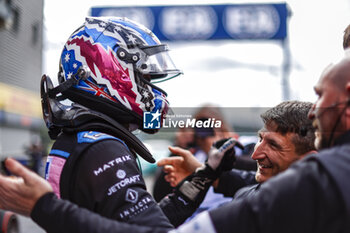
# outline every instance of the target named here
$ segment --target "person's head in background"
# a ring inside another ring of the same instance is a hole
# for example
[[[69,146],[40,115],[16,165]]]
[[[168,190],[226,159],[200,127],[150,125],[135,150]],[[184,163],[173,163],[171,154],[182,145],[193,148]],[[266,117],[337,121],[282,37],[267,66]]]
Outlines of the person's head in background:
[[[350,46],[350,24],[345,28],[343,38],[343,47],[344,49],[348,49]]]
[[[259,132],[259,140],[255,147],[255,148],[251,158],[257,161],[258,168],[256,174],[256,180],[259,182],[264,182],[270,178],[285,170],[294,162],[304,157],[308,153],[315,150],[314,142],[315,140],[315,131],[312,125],[312,121],[307,117],[313,103],[297,101],[287,101],[281,103],[262,114],[261,117],[264,123],[263,128]]]
[[[221,121],[221,127],[214,127],[214,132],[218,139],[232,137],[236,139],[238,138],[238,134],[234,132],[233,128],[226,119],[219,106],[215,104],[210,103],[206,103],[201,105],[194,115],[195,120],[196,119],[214,119],[218,121]]]
[[[350,107],[349,109],[350,101],[350,54],[345,52],[345,57],[335,64],[332,64],[327,67],[322,74],[318,82],[314,88],[316,94],[318,98],[309,114],[309,118],[313,121],[313,125],[316,129],[316,137],[315,144],[317,149],[319,150],[331,147],[350,129]]]
[[[181,127],[177,129],[177,130],[175,133],[175,138],[174,145],[182,148],[186,149],[190,148],[194,146],[194,132],[192,128]]]
[[[210,127],[207,128],[203,127],[195,127],[194,130],[194,142],[197,147],[207,154],[210,151],[211,147],[215,141],[219,140],[221,138],[217,135],[216,134],[214,128]],[[200,118],[196,120],[199,121],[204,122],[210,120],[209,118]]]
[[[200,121],[204,122],[207,121],[216,122],[221,121],[220,127],[215,126],[207,128],[202,128],[194,127],[194,139],[195,145],[206,153],[208,153],[210,149],[214,142],[224,138],[232,137],[237,138],[238,136],[233,129],[226,120],[221,110],[218,105],[210,103],[206,103],[201,105],[195,113],[193,117],[196,121]]]

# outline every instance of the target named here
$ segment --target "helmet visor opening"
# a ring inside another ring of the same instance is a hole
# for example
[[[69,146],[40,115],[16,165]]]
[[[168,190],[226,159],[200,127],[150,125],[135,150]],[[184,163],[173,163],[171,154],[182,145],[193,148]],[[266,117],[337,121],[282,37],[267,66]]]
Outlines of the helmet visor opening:
[[[157,46],[151,46],[143,48],[142,51],[145,53],[141,55],[141,59],[136,64],[136,69],[142,74],[149,80],[153,83],[157,83],[173,78],[182,74],[181,70],[177,69],[170,56],[169,55],[168,47],[165,45],[159,45]]]

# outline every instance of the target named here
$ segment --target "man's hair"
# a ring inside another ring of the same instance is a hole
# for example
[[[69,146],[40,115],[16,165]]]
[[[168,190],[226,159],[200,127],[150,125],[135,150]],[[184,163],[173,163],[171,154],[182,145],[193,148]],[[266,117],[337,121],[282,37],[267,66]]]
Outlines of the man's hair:
[[[350,25],[348,25],[344,31],[343,40],[343,48],[345,49],[350,47]]]
[[[277,127],[276,132],[281,133],[283,136],[287,133],[296,133],[292,138],[292,142],[295,147],[295,152],[299,155],[304,154],[312,150],[315,150],[314,144],[315,136],[315,130],[312,125],[312,121],[308,117],[308,113],[312,107],[312,103],[308,102],[294,101],[285,101],[270,109],[260,115],[265,125],[271,125],[276,124]]]

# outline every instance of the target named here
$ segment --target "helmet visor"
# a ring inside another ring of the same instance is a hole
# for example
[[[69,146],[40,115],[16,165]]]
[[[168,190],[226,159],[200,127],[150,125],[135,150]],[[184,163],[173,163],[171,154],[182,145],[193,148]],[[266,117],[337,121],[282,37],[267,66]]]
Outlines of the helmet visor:
[[[178,76],[183,73],[181,70],[177,69],[171,58],[169,54],[168,46],[163,44],[162,45],[150,46],[145,47],[141,48],[144,53],[141,55],[141,59],[136,63],[136,67],[139,72],[145,76],[149,78],[152,83],[156,83],[161,82]]]

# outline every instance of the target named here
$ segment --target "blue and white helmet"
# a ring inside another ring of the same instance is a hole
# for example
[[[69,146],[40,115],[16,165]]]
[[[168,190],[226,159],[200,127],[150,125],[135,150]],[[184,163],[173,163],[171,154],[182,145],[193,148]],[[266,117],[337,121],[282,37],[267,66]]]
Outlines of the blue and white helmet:
[[[86,78],[80,79],[78,83],[71,88],[62,92],[62,96],[91,109],[103,113],[122,123],[130,123],[137,124],[141,130],[147,131],[142,128],[144,112],[159,112],[163,118],[168,111],[169,105],[166,92],[159,88],[153,83],[167,80],[183,73],[176,68],[168,54],[168,46],[160,43],[157,37],[146,27],[125,18],[104,18],[88,17],[83,25],[76,30],[69,38],[64,47],[60,59],[60,69],[57,80],[61,83],[76,77],[78,70],[82,68],[86,70],[88,74]]]

